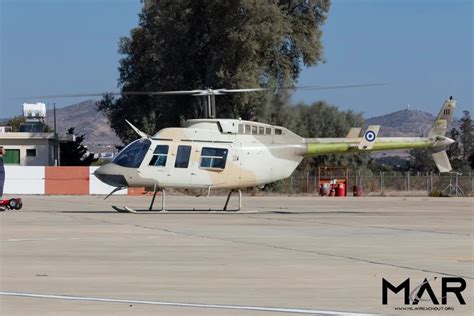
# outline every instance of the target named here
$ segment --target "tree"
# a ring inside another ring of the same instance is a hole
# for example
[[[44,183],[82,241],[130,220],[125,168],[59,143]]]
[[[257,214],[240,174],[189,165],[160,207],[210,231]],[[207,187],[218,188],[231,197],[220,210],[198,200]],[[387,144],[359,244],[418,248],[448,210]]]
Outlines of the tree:
[[[11,126],[12,128],[12,132],[19,132],[20,130],[20,126],[21,124],[26,122],[26,120],[24,116],[20,115],[9,119],[6,124],[6,126]],[[54,132],[52,128],[47,124],[44,123],[43,126],[44,126],[44,130],[42,130],[46,133],[49,133]]]
[[[119,71],[120,75],[119,86],[122,91],[142,91],[187,90],[210,87],[217,88],[278,87],[295,84],[303,66],[314,66],[323,60],[322,32],[320,27],[326,19],[331,0],[227,1],[211,0],[203,1],[181,0],[156,0],[140,14],[139,26],[131,31],[130,37],[120,39],[119,52],[125,56],[120,62]],[[128,119],[147,133],[152,133],[164,127],[179,125],[183,120],[201,116],[201,99],[191,96],[153,96],[131,95],[115,99],[106,96],[100,103],[98,108],[105,113],[118,136],[126,143],[132,139],[123,119]],[[217,116],[250,119],[256,119],[258,108],[268,101],[265,93],[222,95],[218,100]]]
[[[418,149],[411,149],[410,152],[410,161],[409,165],[411,170],[422,172],[436,171],[438,170],[431,156],[431,153],[429,149],[424,148],[420,148]]]
[[[25,120],[24,116],[20,115],[9,119],[6,124],[6,126],[11,126],[13,132],[19,132],[20,125],[25,122]]]
[[[462,151],[460,145],[459,138],[460,140],[460,134],[459,132],[456,128],[452,127],[449,132],[447,136],[453,140],[456,141],[448,147],[446,151],[452,166],[453,170],[458,170],[462,169],[465,164],[465,163],[462,158]]]
[[[460,141],[462,152],[461,156],[463,161],[468,164],[470,157],[474,154],[473,137],[473,131],[472,120],[470,114],[470,112],[465,110],[461,119],[460,130],[461,130]]]
[[[323,101],[319,101],[308,106],[302,103],[298,104],[295,108],[297,119],[297,126],[294,131],[303,137],[311,138],[318,137],[345,137],[351,127],[363,126],[364,120],[362,113],[356,113],[350,110],[342,111],[336,106],[330,105]],[[306,169],[314,169],[318,166],[349,166],[350,168],[357,169],[362,165],[367,163],[369,159],[369,155],[364,153],[356,153],[358,154],[330,155],[318,156],[310,158],[306,160]]]
[[[289,105],[289,95],[275,96],[267,106],[263,107],[263,112],[259,115],[258,120],[267,123],[276,125],[285,126],[299,135],[306,138],[323,137],[345,137],[350,128],[364,125],[364,119],[361,113],[356,113],[350,110],[345,111],[341,111],[337,106],[331,105],[323,101],[315,102],[310,105],[300,103],[295,106]],[[342,165],[357,168],[368,162],[369,156],[363,153],[356,154],[334,155],[329,155],[306,158],[300,166],[298,170],[308,170],[317,168],[317,166],[330,165],[335,166]]]
[[[95,161],[97,161],[97,158],[95,158],[94,154],[90,153],[86,147],[82,143],[84,139],[84,134],[76,136],[75,142],[68,142],[61,144],[60,149],[60,162],[62,166],[89,166]],[[74,135],[74,126],[68,129],[67,134]]]

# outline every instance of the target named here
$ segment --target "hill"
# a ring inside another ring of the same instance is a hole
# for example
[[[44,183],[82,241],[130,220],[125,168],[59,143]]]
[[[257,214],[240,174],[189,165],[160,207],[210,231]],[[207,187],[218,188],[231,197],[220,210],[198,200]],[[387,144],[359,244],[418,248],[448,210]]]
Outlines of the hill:
[[[84,134],[85,138],[84,143],[89,146],[89,148],[95,151],[102,151],[101,148],[105,150],[106,146],[111,146],[105,151],[114,151],[114,145],[121,145],[122,143],[110,127],[107,120],[103,114],[96,109],[96,102],[89,100],[61,108],[56,108],[56,115],[57,129],[58,133],[66,133],[70,127],[75,127],[75,134]],[[54,124],[53,110],[47,109],[47,124],[52,128]]]
[[[426,134],[426,133],[431,127],[435,118],[435,116],[429,113],[416,110],[405,109],[400,111],[395,112],[384,115],[369,118],[365,120],[366,125],[381,125],[381,129],[378,136],[391,137],[403,136],[410,137],[419,137]]]

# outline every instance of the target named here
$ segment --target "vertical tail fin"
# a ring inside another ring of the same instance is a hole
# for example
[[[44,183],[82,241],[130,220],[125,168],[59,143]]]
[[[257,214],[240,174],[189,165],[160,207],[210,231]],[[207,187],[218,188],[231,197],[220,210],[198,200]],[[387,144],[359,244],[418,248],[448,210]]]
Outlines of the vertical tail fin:
[[[449,159],[445,150],[446,146],[454,142],[454,141],[446,137],[445,136],[448,128],[448,124],[452,121],[454,112],[456,105],[455,99],[451,96],[448,100],[445,101],[428,134],[428,138],[435,138],[434,143],[434,147],[431,148],[431,154],[434,161],[437,167],[440,172],[450,172],[452,169]],[[442,143],[438,146],[435,146],[437,142]]]
[[[445,101],[428,134],[428,137],[440,136],[444,136],[447,132],[448,124],[452,121],[453,115],[456,105],[456,101],[451,95],[450,99]]]

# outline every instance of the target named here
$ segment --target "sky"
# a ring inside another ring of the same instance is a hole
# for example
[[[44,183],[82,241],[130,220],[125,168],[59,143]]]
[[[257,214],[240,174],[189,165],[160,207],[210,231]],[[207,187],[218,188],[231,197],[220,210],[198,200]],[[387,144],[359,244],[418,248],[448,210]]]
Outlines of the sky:
[[[341,108],[362,112],[367,117],[385,114],[406,108],[415,109],[437,114],[443,100],[452,95],[457,99],[460,117],[463,109],[472,111],[473,99],[473,30],[474,0],[333,0],[327,21],[323,28],[323,43],[325,47],[325,62],[316,67],[304,68],[298,81],[298,85],[320,85],[359,84],[381,82],[389,85],[376,87],[321,91],[296,91],[292,101],[310,103],[320,100],[324,100]],[[0,0],[0,118],[21,114],[23,100],[14,97],[25,96],[90,92],[117,91],[118,63],[121,56],[117,52],[119,37],[127,36],[130,30],[137,25],[141,5],[140,0]],[[83,101],[88,98],[45,100],[49,108],[53,101],[59,107]]]

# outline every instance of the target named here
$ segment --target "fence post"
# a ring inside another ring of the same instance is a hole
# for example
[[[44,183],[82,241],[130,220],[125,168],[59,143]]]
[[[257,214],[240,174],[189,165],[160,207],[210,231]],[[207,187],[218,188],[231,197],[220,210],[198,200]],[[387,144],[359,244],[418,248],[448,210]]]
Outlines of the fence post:
[[[469,172],[470,177],[471,181],[471,193],[473,193],[474,191],[474,183],[472,175],[472,172]]]
[[[410,176],[409,171],[406,172],[405,187],[405,191],[409,191],[410,189]]]
[[[430,171],[430,191],[428,192],[433,192],[433,171]]]
[[[306,193],[309,193],[309,171],[307,171],[306,174]]]
[[[382,171],[380,171],[380,185],[381,195],[385,194],[384,193],[384,172]]]
[[[408,190],[406,191],[410,191],[410,173],[408,170],[407,177],[407,184]]]
[[[428,173],[426,173],[426,190],[429,194],[429,184]]]
[[[314,183],[313,188],[313,193],[318,192],[319,192],[319,177],[317,177],[316,172],[316,170],[314,170],[314,178],[313,185]]]

